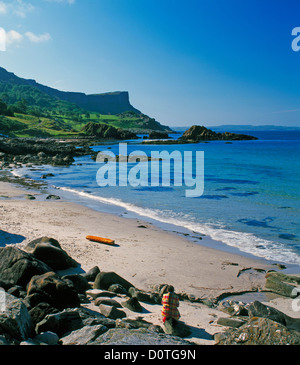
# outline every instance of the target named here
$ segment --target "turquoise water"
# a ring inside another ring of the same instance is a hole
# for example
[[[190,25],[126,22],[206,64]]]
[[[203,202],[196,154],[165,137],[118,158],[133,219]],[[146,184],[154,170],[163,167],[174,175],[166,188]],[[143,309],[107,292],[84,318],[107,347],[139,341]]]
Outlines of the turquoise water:
[[[187,186],[174,186],[174,178],[168,186],[152,187],[148,181],[148,186],[116,186],[98,187],[96,179],[96,174],[101,165],[86,157],[77,159],[74,165],[67,168],[51,167],[44,167],[43,171],[32,169],[18,170],[18,174],[25,174],[38,180],[43,173],[51,172],[55,175],[47,180],[50,185],[61,188],[61,193],[67,193],[69,198],[80,202],[100,211],[125,212],[163,223],[170,223],[195,233],[207,235],[227,245],[243,252],[274,261],[300,265],[300,133],[292,131],[287,132],[253,132],[248,134],[257,135],[260,139],[256,141],[244,141],[229,143],[218,141],[207,143],[180,145],[142,145],[133,140],[127,147],[129,152],[140,150],[150,156],[151,151],[179,151],[183,157],[184,151],[191,151],[193,155],[193,166],[195,166],[196,151],[204,151],[204,191],[201,197],[187,198],[185,193]],[[96,151],[110,151],[119,155],[119,144],[94,147]],[[135,164],[128,164],[129,171]]]

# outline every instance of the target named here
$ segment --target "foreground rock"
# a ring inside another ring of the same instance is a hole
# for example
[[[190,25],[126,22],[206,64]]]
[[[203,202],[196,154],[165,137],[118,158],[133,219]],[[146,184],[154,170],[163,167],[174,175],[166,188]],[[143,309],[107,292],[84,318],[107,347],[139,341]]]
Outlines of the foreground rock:
[[[143,312],[143,308],[142,307],[138,301],[136,297],[134,297],[129,299],[124,302],[121,303],[123,307],[125,307],[131,310],[131,311],[140,313]]]
[[[6,306],[0,313],[0,344],[59,344],[70,345],[74,344],[99,345],[188,345],[192,342],[182,340],[191,334],[191,328],[180,321],[175,325],[170,321],[166,322],[164,329],[145,321],[140,317],[133,319],[137,312],[145,312],[141,303],[160,304],[168,284],[159,284],[149,292],[144,292],[136,288],[127,280],[114,272],[101,272],[98,265],[83,275],[72,274],[61,276],[52,269],[73,261],[54,238],[43,237],[26,245],[26,252],[11,246],[0,249],[0,285],[5,289]],[[290,317],[275,309],[258,302],[247,304],[224,301],[217,307],[234,318],[219,318],[216,324],[231,327],[223,333],[214,335],[217,344],[299,344],[300,328],[300,319]],[[182,293],[178,295],[181,300],[204,303],[198,298]],[[295,288],[299,278],[295,277],[280,276],[281,281],[288,282]],[[44,248],[48,249],[48,255],[39,255],[37,248]],[[84,309],[83,305],[89,308],[92,303],[100,308]],[[280,279],[273,273],[270,277]]]
[[[250,306],[249,304],[248,310],[250,319],[251,318],[258,317],[267,318],[279,323],[285,326],[289,329],[298,331],[300,335],[300,318],[293,318],[272,307],[268,306],[265,305],[257,301],[253,302]]]
[[[287,297],[294,298],[300,295],[300,289],[296,286],[300,286],[300,277],[290,275],[286,275],[282,273],[274,272],[270,272],[266,274],[266,288],[267,288],[276,293]]]
[[[36,333],[40,333],[48,331],[55,333],[60,337],[64,335],[65,333],[73,331],[78,329],[83,326],[82,320],[79,313],[77,311],[69,310],[64,310],[64,311],[54,314],[47,315],[43,320],[36,325],[35,329]]]
[[[119,328],[136,329],[141,328],[145,328],[152,331],[159,333],[165,333],[163,329],[158,325],[155,325],[142,319],[143,318],[139,317],[135,319],[125,318],[116,320],[116,327]]]
[[[23,301],[9,294],[6,294],[5,310],[0,313],[0,334],[6,334],[14,339],[21,341],[31,337],[34,332],[33,323],[30,316],[28,311]]]
[[[35,240],[28,243],[24,249],[32,253],[38,260],[42,261],[52,268],[52,270],[62,270],[78,266],[78,263],[67,254],[67,252],[62,249],[58,241],[52,238],[44,237]]]
[[[93,344],[96,339],[102,334],[108,330],[104,325],[98,324],[99,325],[87,326],[72,332],[68,335],[62,338],[61,340],[63,345],[89,345]]]
[[[161,299],[159,294],[144,293],[135,288],[130,282],[114,272],[101,272],[99,267],[95,267],[84,275],[69,275],[61,276],[53,270],[78,265],[62,248],[57,240],[47,237],[42,237],[27,244],[24,251],[11,246],[0,249],[0,283],[5,291],[6,305],[0,314],[0,343],[5,344],[39,345],[44,344],[157,344],[190,344],[177,337],[166,334],[160,326],[156,326],[141,319],[129,319],[121,307],[125,307],[133,313],[144,311],[138,299],[148,302],[157,303]],[[93,299],[99,307],[99,313],[81,308],[81,301],[90,303]],[[124,299],[121,303],[111,298],[116,297]],[[88,279],[94,281],[92,290]],[[19,297],[12,296],[8,291]]]
[[[101,272],[96,276],[95,281],[93,287],[95,289],[103,289],[108,290],[112,284],[118,284],[125,288],[124,289],[128,291],[130,287],[134,287],[131,283],[126,280],[114,272]]]
[[[155,332],[145,328],[133,329],[127,329],[117,328],[115,329],[111,329],[102,335],[97,338],[93,343],[95,345],[159,345],[191,345],[192,343],[188,341],[183,340],[178,337],[173,336]]]
[[[37,323],[38,323],[42,321],[47,315],[51,314],[55,314],[59,312],[59,310],[58,309],[53,307],[49,304],[45,302],[41,302],[39,301],[44,299],[43,298],[38,296],[32,296],[31,299],[36,300],[37,300],[37,304],[30,303],[30,300],[27,299],[26,303],[28,308],[32,308],[29,311],[30,316],[35,327]]]
[[[256,301],[248,306],[248,311],[249,319],[242,325],[235,326],[224,333],[219,333],[215,335],[215,340],[217,344],[222,345],[228,344],[241,345],[300,345],[300,319],[290,317],[275,308],[265,305],[257,301]],[[224,324],[230,326],[227,319]],[[245,316],[241,316],[244,322],[246,320]],[[218,324],[222,324],[219,320]]]
[[[286,327],[276,322],[266,318],[253,317],[250,321],[237,329],[229,331],[223,334],[215,335],[215,339],[218,345],[300,345],[300,333],[286,328]]]
[[[100,304],[99,309],[101,314],[105,315],[104,316],[114,320],[126,317],[126,313],[123,311],[114,306],[107,305],[103,304]]]
[[[68,282],[62,279],[56,274],[53,272],[48,272],[42,275],[33,276],[28,284],[27,295],[31,295],[36,294],[40,296],[42,301],[45,302],[58,309],[77,307],[80,305],[80,300],[77,293],[72,286],[70,286]]]
[[[36,275],[40,275],[53,270],[43,262],[37,259],[31,254],[25,252],[13,246],[8,246],[10,247],[0,248],[0,278],[5,281],[22,286],[26,286],[30,280],[32,276]]]

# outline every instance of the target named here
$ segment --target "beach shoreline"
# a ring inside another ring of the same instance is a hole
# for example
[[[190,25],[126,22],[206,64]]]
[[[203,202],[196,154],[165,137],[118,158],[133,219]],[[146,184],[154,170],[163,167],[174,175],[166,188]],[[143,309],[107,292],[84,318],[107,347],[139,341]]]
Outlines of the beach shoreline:
[[[243,251],[234,245],[230,245],[211,237],[209,234],[205,234],[193,231],[191,228],[187,228],[176,223],[172,223],[149,216],[141,214],[135,210],[128,209],[128,204],[123,204],[120,200],[120,205],[115,205],[119,202],[112,202],[105,199],[101,199],[96,196],[83,192],[67,188],[53,186],[45,180],[36,180],[19,174],[17,169],[7,170],[3,174],[12,185],[23,187],[30,190],[34,189],[38,200],[43,200],[38,198],[41,191],[48,192],[48,194],[59,195],[62,201],[80,206],[102,214],[107,214],[110,216],[123,218],[129,220],[133,220],[145,223],[139,225],[139,228],[146,227],[155,227],[162,231],[175,235],[194,244],[206,247],[213,250],[235,255],[250,259],[267,266],[275,265],[283,265],[287,274],[300,274],[300,266],[296,264],[292,264],[278,260],[272,260],[255,254],[248,251]]]
[[[206,301],[214,301],[219,298],[242,293],[253,293],[264,292],[265,272],[278,269],[264,260],[251,258],[214,249],[201,244],[201,242],[210,239],[204,236],[200,243],[193,243],[184,236],[164,230],[140,219],[122,217],[107,213],[101,213],[78,204],[68,202],[63,199],[54,200],[46,199],[49,195],[46,189],[32,190],[7,182],[0,182],[0,197],[1,225],[0,229],[1,247],[11,243],[21,248],[30,241],[43,236],[53,237],[59,241],[62,248],[80,264],[73,272],[81,273],[97,266],[104,272],[116,272],[141,290],[148,291],[159,284],[172,284],[175,288],[176,292],[193,300],[182,302],[180,310],[183,321],[194,330],[189,339],[200,344],[214,344],[213,334],[225,330],[222,326],[216,324],[217,318],[227,316],[222,312],[202,304]],[[159,305],[155,306],[151,305],[142,316],[147,320],[156,324],[162,325]],[[117,245],[111,246],[89,241],[85,238],[88,234],[114,239]],[[32,200],[26,199],[28,194],[36,198]],[[203,338],[200,334],[202,329],[206,334]],[[291,309],[285,303],[285,308]]]
[[[30,241],[43,236],[53,237],[60,241],[64,249],[81,264],[81,268],[85,271],[96,265],[100,265],[98,256],[100,252],[105,257],[103,271],[112,271],[114,265],[119,260],[118,256],[123,256],[123,261],[121,267],[116,266],[122,275],[142,277],[133,271],[145,272],[145,265],[152,264],[157,270],[151,274],[152,280],[146,275],[147,279],[140,279],[137,287],[141,286],[145,290],[149,286],[157,284],[157,280],[163,278],[166,282],[176,285],[178,291],[184,291],[203,298],[204,293],[194,288],[202,286],[191,281],[203,281],[202,277],[214,281],[211,272],[215,270],[216,266],[227,266],[264,268],[267,270],[275,267],[262,258],[257,258],[209,247],[215,241],[207,236],[202,237],[201,241],[193,242],[190,237],[178,231],[172,231],[161,228],[145,220],[104,212],[100,212],[76,203],[67,201],[62,198],[58,200],[46,200],[50,192],[34,190],[28,190],[10,183],[0,182],[0,195],[8,198],[2,198],[1,205],[5,212],[2,219],[2,225],[7,226],[8,230],[14,229],[14,234],[25,237],[20,247]],[[97,243],[89,242],[84,238],[88,235],[94,235],[115,239],[116,245],[111,247]],[[216,297],[220,289],[212,289],[206,297]],[[28,194],[36,198],[33,200],[25,199]],[[187,275],[185,280],[179,280],[179,276]],[[209,270],[209,266],[213,266],[214,270]],[[210,272],[205,276],[203,272]],[[191,291],[187,290],[189,284]],[[178,271],[182,268],[181,275]]]

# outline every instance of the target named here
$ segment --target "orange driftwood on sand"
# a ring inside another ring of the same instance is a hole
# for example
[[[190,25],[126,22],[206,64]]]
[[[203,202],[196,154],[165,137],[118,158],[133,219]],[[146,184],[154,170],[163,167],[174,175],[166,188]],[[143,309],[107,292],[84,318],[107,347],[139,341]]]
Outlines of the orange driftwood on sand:
[[[88,239],[88,240],[97,242],[107,244],[114,245],[115,241],[111,239],[107,238],[100,237],[96,236],[92,236],[88,235],[87,237],[86,235],[86,239]]]

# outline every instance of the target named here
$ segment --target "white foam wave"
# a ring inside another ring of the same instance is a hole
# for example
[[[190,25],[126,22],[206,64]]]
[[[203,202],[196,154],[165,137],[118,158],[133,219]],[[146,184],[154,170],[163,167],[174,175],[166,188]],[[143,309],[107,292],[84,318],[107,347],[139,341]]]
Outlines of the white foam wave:
[[[23,174],[19,171],[15,169],[13,169],[12,171],[11,169],[11,174],[17,177],[23,177]]]
[[[119,199],[113,198],[107,198],[90,194],[86,192],[64,187],[58,189],[106,204],[122,207],[128,211],[132,212],[141,216],[149,218],[160,222],[182,227],[191,231],[203,234],[210,237],[216,241],[222,242],[229,246],[237,248],[243,252],[251,254],[268,260],[300,265],[300,257],[296,252],[280,243],[267,240],[258,237],[250,233],[232,231],[208,224],[201,224],[191,221],[191,217],[187,215],[183,215],[169,211],[164,211],[153,209],[139,207],[131,203],[127,203]]]

